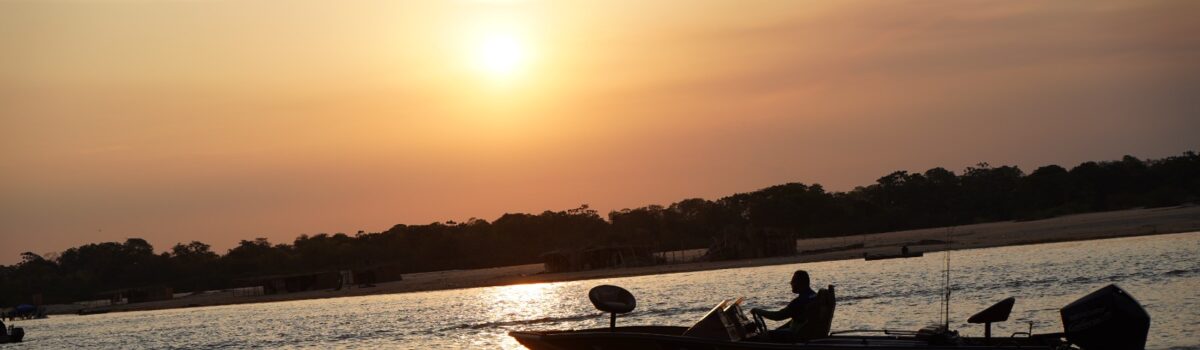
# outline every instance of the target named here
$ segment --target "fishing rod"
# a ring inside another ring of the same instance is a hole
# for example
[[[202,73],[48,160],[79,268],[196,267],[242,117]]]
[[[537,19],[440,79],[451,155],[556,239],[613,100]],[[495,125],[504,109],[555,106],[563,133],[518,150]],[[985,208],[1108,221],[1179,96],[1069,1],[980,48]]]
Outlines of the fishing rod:
[[[944,309],[943,318],[943,324],[946,330],[949,330],[950,318],[950,300],[952,287],[951,283],[950,266],[951,261],[950,257],[951,253],[951,237],[955,227],[951,227],[946,231],[945,252],[945,260],[944,281],[943,288],[944,292],[943,297],[943,305]]]

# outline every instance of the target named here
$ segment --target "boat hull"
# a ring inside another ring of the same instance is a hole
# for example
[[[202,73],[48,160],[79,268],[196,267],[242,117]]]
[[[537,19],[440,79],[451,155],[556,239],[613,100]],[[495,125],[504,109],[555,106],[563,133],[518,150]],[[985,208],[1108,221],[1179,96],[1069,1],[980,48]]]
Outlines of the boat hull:
[[[978,339],[955,344],[939,345],[910,337],[898,336],[835,336],[803,343],[787,344],[747,341],[733,341],[682,336],[684,327],[651,326],[647,327],[619,327],[615,329],[596,329],[572,331],[556,331],[536,332],[516,331],[508,333],[529,350],[570,350],[581,349],[594,350],[617,349],[648,350],[772,350],[794,349],[817,350],[872,349],[876,350],[925,349],[958,350],[1056,349],[1055,341],[1044,339],[1031,338],[995,340],[995,344],[980,343]]]

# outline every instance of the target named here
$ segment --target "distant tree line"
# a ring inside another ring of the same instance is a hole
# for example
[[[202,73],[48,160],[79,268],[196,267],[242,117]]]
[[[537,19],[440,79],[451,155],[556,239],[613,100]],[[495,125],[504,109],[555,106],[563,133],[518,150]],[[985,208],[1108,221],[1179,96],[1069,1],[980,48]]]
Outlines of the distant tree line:
[[[301,235],[289,244],[273,244],[264,239],[244,240],[221,256],[200,242],[181,243],[159,254],[144,239],[89,244],[46,256],[25,252],[20,263],[0,267],[0,306],[29,302],[32,294],[42,294],[46,304],[92,299],[102,290],[166,284],[178,292],[229,288],[236,278],[398,263],[410,272],[490,267],[540,262],[539,256],[547,251],[605,244],[651,245],[663,250],[704,248],[731,232],[767,228],[791,233],[800,238],[849,235],[996,221],[1041,219],[1067,214],[1141,207],[1163,207],[1196,202],[1200,195],[1200,156],[1189,151],[1179,156],[1144,161],[1128,155],[1119,161],[1086,162],[1069,169],[1055,165],[1042,166],[1027,174],[1015,166],[992,166],[984,162],[958,173],[939,167],[920,172],[897,171],[877,179],[876,183],[846,192],[828,192],[819,184],[788,183],[713,200],[690,198],[665,206],[655,205],[609,212],[606,219],[586,205],[565,211],[546,211],[539,214],[509,213],[491,222],[474,218],[465,221],[396,226],[378,233]]]

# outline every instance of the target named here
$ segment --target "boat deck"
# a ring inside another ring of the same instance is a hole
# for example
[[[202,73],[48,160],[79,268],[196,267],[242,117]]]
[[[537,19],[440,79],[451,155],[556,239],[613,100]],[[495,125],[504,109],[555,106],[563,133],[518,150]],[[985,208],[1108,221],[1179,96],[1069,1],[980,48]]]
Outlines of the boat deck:
[[[669,326],[629,326],[625,327],[561,331],[545,331],[511,332],[512,336],[531,350],[552,349],[564,350],[577,349],[678,349],[734,350],[803,349],[813,350],[878,349],[936,349],[949,350],[956,349],[993,350],[1016,349],[1055,349],[1059,342],[1055,335],[1036,337],[983,339],[979,338],[959,338],[954,343],[939,344],[907,334],[879,335],[838,335],[799,343],[774,343],[751,340],[733,341],[682,336],[688,328]]]

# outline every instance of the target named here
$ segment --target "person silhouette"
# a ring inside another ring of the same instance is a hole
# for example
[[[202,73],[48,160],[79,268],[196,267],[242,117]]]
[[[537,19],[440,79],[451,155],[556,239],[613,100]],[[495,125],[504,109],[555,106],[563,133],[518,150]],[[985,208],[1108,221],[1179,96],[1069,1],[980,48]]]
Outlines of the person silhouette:
[[[796,270],[793,275],[790,283],[792,292],[798,295],[782,309],[775,311],[764,310],[757,308],[751,309],[751,313],[767,319],[778,321],[790,319],[789,323],[777,329],[768,331],[768,339],[773,342],[795,342],[800,327],[806,322],[805,315],[805,309],[815,298],[816,292],[811,289],[809,274],[803,270]]]

